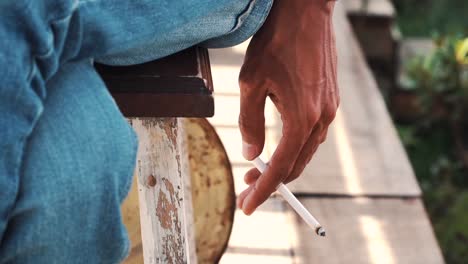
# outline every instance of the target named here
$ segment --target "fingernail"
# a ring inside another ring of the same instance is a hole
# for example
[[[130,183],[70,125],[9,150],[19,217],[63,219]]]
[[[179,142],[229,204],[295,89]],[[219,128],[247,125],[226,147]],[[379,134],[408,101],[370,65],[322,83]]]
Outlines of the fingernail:
[[[250,160],[254,159],[256,154],[255,151],[255,146],[251,144],[247,143],[243,141],[242,148],[242,152],[245,159]]]

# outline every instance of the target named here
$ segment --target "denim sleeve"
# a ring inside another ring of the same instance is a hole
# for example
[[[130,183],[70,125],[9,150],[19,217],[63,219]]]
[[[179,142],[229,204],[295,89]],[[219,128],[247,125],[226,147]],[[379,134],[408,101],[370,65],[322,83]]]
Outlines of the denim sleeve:
[[[47,96],[47,83],[64,63],[71,61],[100,59],[112,61],[117,64],[138,63],[158,58],[209,39],[215,39],[236,29],[238,15],[249,6],[250,0],[134,0],[130,1],[104,0],[0,0],[0,168],[0,242],[6,226],[11,208],[13,207],[18,193],[22,156],[28,154],[23,152],[26,142],[43,110],[43,103]],[[145,52],[130,58],[123,56],[119,61],[119,55],[133,50],[144,50]]]
[[[238,16],[238,22],[235,28],[234,28],[228,33],[224,35],[204,41],[204,42],[199,45],[209,48],[221,48],[233,46],[238,44],[246,40],[255,34],[265,21],[271,9],[274,0],[251,0],[244,13]]]

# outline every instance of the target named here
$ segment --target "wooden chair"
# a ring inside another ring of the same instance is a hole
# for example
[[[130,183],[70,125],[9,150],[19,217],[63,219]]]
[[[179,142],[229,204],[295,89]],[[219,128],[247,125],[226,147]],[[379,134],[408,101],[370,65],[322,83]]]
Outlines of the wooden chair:
[[[95,65],[109,89],[122,113],[126,116],[139,137],[139,148],[137,156],[136,174],[138,181],[140,216],[144,263],[196,263],[195,241],[193,227],[192,199],[190,194],[189,164],[184,136],[184,127],[179,117],[211,117],[214,113],[213,89],[208,52],[205,48],[194,47],[162,59],[138,65],[120,67],[100,65]]]

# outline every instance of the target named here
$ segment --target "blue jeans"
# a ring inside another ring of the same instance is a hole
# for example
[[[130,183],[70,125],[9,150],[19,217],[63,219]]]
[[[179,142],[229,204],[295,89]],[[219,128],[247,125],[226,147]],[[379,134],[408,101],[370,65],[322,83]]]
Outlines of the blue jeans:
[[[197,44],[209,47],[224,47],[239,43],[255,33],[264,21],[272,4],[272,0],[136,0],[128,1],[106,0],[0,0],[0,239],[0,263],[119,263],[125,258],[129,247],[127,235],[120,214],[120,204],[127,194],[133,173],[137,144],[135,134],[118,109],[92,64],[97,61],[109,64],[136,64],[159,58]]]

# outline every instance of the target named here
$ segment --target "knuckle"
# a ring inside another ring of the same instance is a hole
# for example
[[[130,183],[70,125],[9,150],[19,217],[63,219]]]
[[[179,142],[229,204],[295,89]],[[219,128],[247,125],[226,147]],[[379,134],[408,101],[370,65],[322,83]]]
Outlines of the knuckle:
[[[309,127],[309,129],[311,129],[318,123],[319,119],[319,115],[315,112],[312,112],[308,115],[307,119],[307,123]]]
[[[280,159],[274,160],[272,159],[269,163],[269,167],[271,170],[271,179],[276,180],[278,183],[282,181],[290,172],[290,165],[289,161],[283,159],[279,160]]]
[[[253,90],[257,90],[256,89],[252,89],[257,86],[256,85],[257,83],[253,80],[257,79],[253,76],[252,72],[246,69],[248,68],[244,67],[243,67],[240,72],[238,79],[238,83],[241,91],[241,93],[247,93]]]
[[[251,85],[251,80],[250,82],[249,77],[244,74],[239,74],[238,83],[241,90],[241,92],[245,90],[249,90],[249,88]]]
[[[292,173],[288,176],[286,181],[289,182],[294,180],[298,178],[301,174],[309,162],[312,157],[312,155],[308,155],[303,161],[303,162],[296,167]]]
[[[240,74],[238,80],[239,87],[242,89],[244,89],[248,87],[249,87],[250,82],[249,81],[246,77]]]
[[[329,122],[327,123],[330,123],[335,119],[336,115],[336,111],[331,111],[333,112],[329,112],[327,121]]]
[[[241,80],[243,81],[239,81],[239,85],[241,100],[243,99],[246,100],[251,100],[249,99],[253,97],[252,96],[253,92],[257,89],[254,89],[254,85],[249,81]]]
[[[337,105],[333,104],[327,104],[324,109],[322,113],[325,118],[325,120],[327,123],[331,123],[334,119],[336,116],[337,109]]]
[[[263,128],[262,127],[261,125],[265,123],[263,116],[257,116],[250,114],[242,112],[239,115],[238,121],[238,125],[240,129],[241,133],[246,134],[246,133],[253,134],[257,134],[262,131],[258,130]]]
[[[283,165],[278,165],[280,166],[276,166],[274,173],[272,175],[273,180],[278,183],[282,182],[287,176],[289,172],[289,168],[287,166]]]
[[[321,144],[326,141],[327,137],[327,133],[325,133],[327,132],[323,133],[319,139],[319,143]]]
[[[304,140],[309,133],[311,128],[303,120],[294,120],[296,121],[291,121],[283,125],[283,134],[289,137],[304,138]]]
[[[252,129],[252,125],[251,124],[248,120],[247,115],[243,113],[241,113],[239,114],[238,123],[239,127],[242,132],[248,131]]]
[[[321,108],[320,110],[321,106],[320,104],[313,103],[309,103],[306,107],[307,111],[306,112],[305,118],[305,122],[310,129],[314,127],[319,120],[320,116]]]
[[[307,136],[309,136],[319,121],[319,114],[318,114],[315,112],[309,112],[300,120],[298,120],[298,129],[301,129],[301,134]]]

